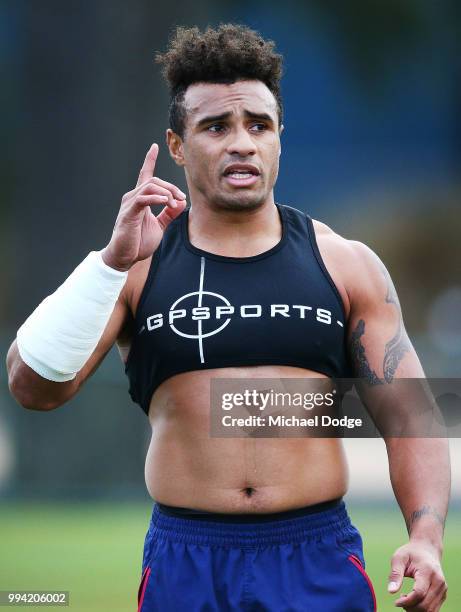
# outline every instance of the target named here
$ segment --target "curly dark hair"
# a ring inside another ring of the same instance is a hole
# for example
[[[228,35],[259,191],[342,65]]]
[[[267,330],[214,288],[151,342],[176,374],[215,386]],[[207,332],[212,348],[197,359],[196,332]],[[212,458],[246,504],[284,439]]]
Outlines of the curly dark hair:
[[[242,79],[254,79],[262,81],[273,94],[276,100],[279,122],[279,127],[282,123],[283,109],[280,88],[280,81],[282,74],[282,56],[274,51],[274,42],[263,38],[255,31],[246,26],[228,23],[220,25],[216,28],[208,27],[203,33],[196,27],[189,28],[178,26],[170,38],[168,50],[163,54],[157,53],[154,60],[162,66],[162,73],[168,82],[171,98],[169,109],[169,127],[182,138],[184,138],[186,111],[184,103],[184,95],[189,85],[200,82],[231,84]]]

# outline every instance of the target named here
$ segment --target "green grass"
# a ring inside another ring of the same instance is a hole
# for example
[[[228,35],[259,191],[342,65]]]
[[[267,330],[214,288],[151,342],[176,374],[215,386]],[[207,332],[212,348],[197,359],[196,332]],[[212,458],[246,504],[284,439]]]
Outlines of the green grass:
[[[122,611],[135,610],[144,539],[152,509],[146,505],[110,505],[82,504],[72,506],[54,505],[5,505],[0,511],[0,590],[70,590],[70,609],[81,612]],[[14,608],[16,610],[39,609],[32,606]]]
[[[3,504],[0,510],[0,590],[70,590],[70,609],[76,612],[110,612],[135,610],[143,544],[151,510],[149,505],[105,504],[53,505],[29,504]],[[387,511],[371,506],[349,506],[349,511],[354,523],[362,533],[368,572],[374,584],[377,595],[379,612],[396,610],[392,602],[398,597],[388,595],[386,588],[391,556],[395,549],[406,541],[406,532],[400,514],[394,510]],[[447,524],[443,565],[449,586],[449,595],[442,612],[461,612],[461,511],[452,511]],[[21,606],[14,609],[22,610],[39,609],[34,606]]]

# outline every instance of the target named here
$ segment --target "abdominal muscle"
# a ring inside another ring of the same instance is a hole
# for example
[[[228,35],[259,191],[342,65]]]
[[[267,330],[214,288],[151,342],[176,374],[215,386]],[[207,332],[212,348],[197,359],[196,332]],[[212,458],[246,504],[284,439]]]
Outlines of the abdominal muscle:
[[[165,504],[213,512],[236,513],[266,513],[283,511],[334,499],[346,494],[348,483],[348,470],[341,438],[219,438],[210,436],[210,378],[302,378],[323,376],[310,370],[286,366],[252,366],[244,367],[212,369],[178,374],[164,381],[155,392],[151,401],[149,417],[152,428],[152,436],[146,460],[145,474],[148,491],[154,500]]]

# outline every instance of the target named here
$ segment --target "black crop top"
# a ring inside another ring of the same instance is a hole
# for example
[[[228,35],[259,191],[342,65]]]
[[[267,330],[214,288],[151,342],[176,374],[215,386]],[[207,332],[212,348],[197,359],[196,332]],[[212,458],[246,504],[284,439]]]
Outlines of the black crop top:
[[[132,343],[125,369],[130,384],[129,391],[131,397],[147,414],[153,393],[164,380],[183,372],[223,367],[258,365],[280,365],[295,366],[315,371],[333,378],[346,378],[350,376],[345,339],[345,314],[341,297],[320,256],[311,219],[307,214],[289,206],[276,204],[282,222],[282,238],[274,247],[258,255],[246,257],[229,257],[210,253],[191,245],[188,235],[189,207],[167,227],[159,246],[153,255],[146,282],[141,294],[135,318]]]

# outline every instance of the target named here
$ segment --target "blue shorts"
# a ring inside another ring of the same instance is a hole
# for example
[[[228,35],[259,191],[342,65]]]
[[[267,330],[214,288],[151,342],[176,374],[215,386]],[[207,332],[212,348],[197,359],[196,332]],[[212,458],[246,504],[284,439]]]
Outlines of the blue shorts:
[[[366,575],[361,536],[357,529],[352,525],[343,500],[339,499],[290,511],[268,514],[228,514],[199,512],[155,503],[149,528],[145,540],[141,582],[138,594],[138,612],[370,612],[376,610],[376,601],[371,579]]]

